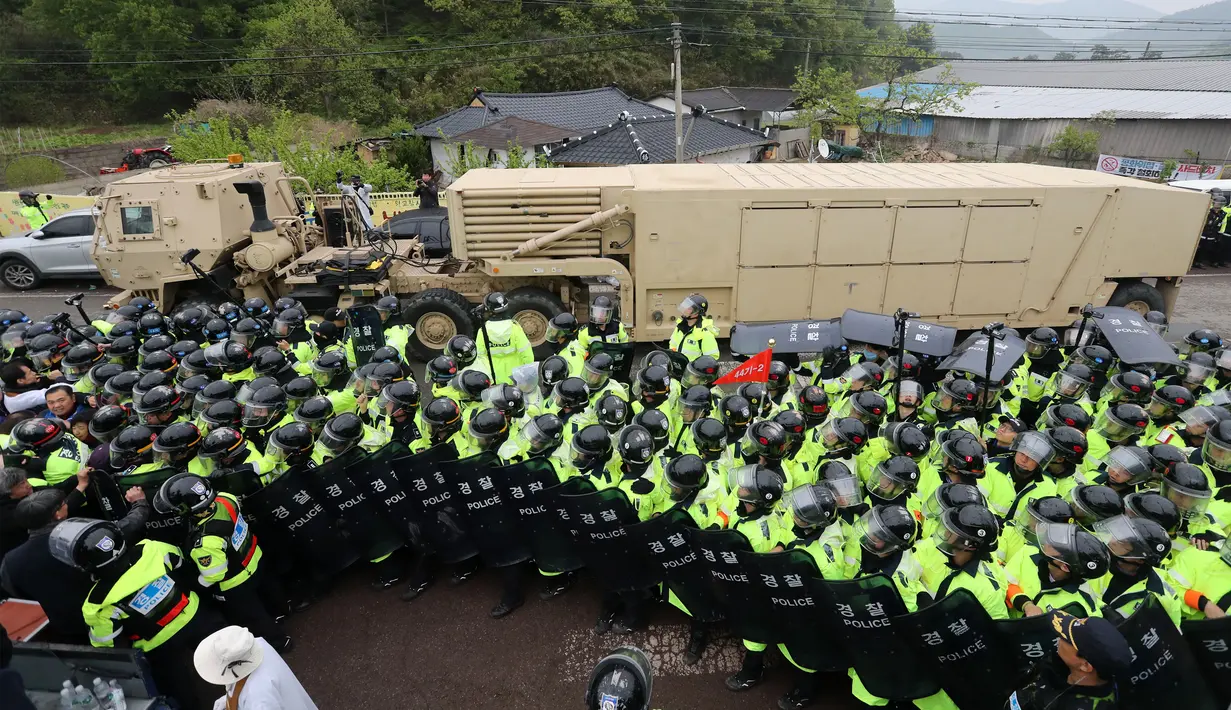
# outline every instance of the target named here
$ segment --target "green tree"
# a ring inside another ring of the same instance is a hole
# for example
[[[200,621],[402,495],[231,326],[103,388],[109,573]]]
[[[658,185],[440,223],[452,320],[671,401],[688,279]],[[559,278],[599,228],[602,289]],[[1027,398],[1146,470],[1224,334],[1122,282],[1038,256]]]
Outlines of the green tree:
[[[859,123],[864,101],[859,97],[853,78],[849,72],[827,66],[823,66],[806,73],[801,70],[792,88],[798,97],[798,110],[793,125],[809,128],[810,142],[815,142],[821,137],[826,129],[835,125],[855,125]]]
[[[868,47],[865,71],[869,83],[880,84],[884,94],[863,98],[861,107],[862,125],[871,131],[879,142],[886,128],[902,119],[919,120],[922,116],[942,112],[961,112],[961,102],[976,88],[976,84],[962,81],[950,64],[945,64],[936,78],[925,83],[917,81],[914,72],[907,67],[936,62],[935,58],[926,56],[920,51],[904,45],[899,39],[891,39]]]
[[[1048,153],[1054,157],[1063,161],[1066,167],[1073,167],[1078,163],[1092,159],[1098,152],[1101,135],[1099,131],[1091,129],[1082,129],[1073,124],[1068,124],[1047,147]]]
[[[1128,52],[1122,49],[1112,49],[1105,45],[1101,44],[1094,44],[1091,50],[1091,60],[1121,60],[1130,58]]]
[[[269,18],[251,23],[244,43],[248,57],[325,55],[321,57],[272,62],[260,61],[239,62],[228,68],[228,76],[238,80],[233,87],[259,101],[282,104],[295,111],[318,112],[328,118],[346,117],[369,123],[381,122],[393,112],[390,98],[377,87],[374,77],[372,57],[338,55],[363,51],[371,47],[354,29],[347,25],[329,0],[284,0]],[[269,76],[272,67],[278,75]]]
[[[1053,57],[1053,61],[1068,61],[1077,60],[1077,55],[1072,52],[1061,51],[1063,52],[1057,52]]]

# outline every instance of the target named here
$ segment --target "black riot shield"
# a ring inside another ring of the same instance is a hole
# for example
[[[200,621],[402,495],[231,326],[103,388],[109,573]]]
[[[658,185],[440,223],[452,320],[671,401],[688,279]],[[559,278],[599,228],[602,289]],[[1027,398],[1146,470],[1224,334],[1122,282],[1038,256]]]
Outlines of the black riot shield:
[[[612,488],[579,493],[574,492],[576,484],[569,480],[558,494],[558,501],[567,513],[567,522],[583,561],[606,590],[615,592],[642,590],[660,583],[663,579],[662,569],[653,565],[631,539],[627,528],[639,522],[637,515],[623,490]]]
[[[1028,676],[1032,665],[1055,651],[1057,638],[1049,616],[1045,614],[1040,616],[993,621],[997,632],[1006,648],[1010,649],[1016,674],[1014,687],[1021,687]],[[1061,610],[1076,616],[1084,616],[1085,613],[1078,604],[1070,604]]]
[[[241,498],[245,497],[259,491],[262,487],[259,476],[248,466],[236,468],[217,470],[210,474],[209,478],[216,490],[228,493]]]
[[[1201,673],[1191,650],[1185,640],[1156,599],[1151,596],[1146,599],[1131,616],[1117,626],[1133,652],[1127,683],[1120,684],[1120,707],[1129,710],[1157,710],[1161,708],[1182,708],[1186,710],[1212,710],[1223,707],[1217,704],[1213,694]]]
[[[847,309],[840,319],[842,337],[849,341],[862,342],[889,348],[897,346],[897,325],[893,316]],[[952,351],[958,330],[951,327],[917,320],[908,320],[905,327],[905,341],[904,346],[907,351],[938,357],[946,356]]]
[[[360,450],[353,450],[320,466],[308,470],[308,479],[314,487],[313,491],[326,509],[341,522],[343,531],[368,560],[375,560],[390,554],[404,544],[405,538],[383,516],[379,507],[363,488],[356,484],[347,473],[350,468],[366,466],[366,455]]]
[[[1129,309],[1121,307],[1103,307],[1096,312],[1098,330],[1108,342],[1118,359],[1128,364],[1163,363],[1173,365],[1179,365],[1178,356],[1168,343],[1145,321],[1143,316]]]
[[[891,700],[910,700],[929,696],[937,692],[940,686],[934,677],[925,670],[918,654],[899,629],[895,618],[905,614],[907,609],[895,585],[888,577],[879,574],[848,581],[827,581],[819,582],[829,601],[831,611],[840,631],[839,637],[849,660],[866,689],[874,695]]]
[[[612,380],[626,383],[630,380],[636,343],[611,343],[598,340],[591,340],[588,351],[591,355],[598,352],[605,352],[613,358],[613,367],[611,375]]]
[[[540,570],[549,573],[562,573],[580,569],[583,564],[570,533],[556,513],[555,504],[555,493],[560,483],[551,460],[544,458],[534,458],[520,463],[494,468],[491,473],[500,487],[506,503],[518,516],[519,526]]]
[[[505,502],[506,494],[498,484],[493,474],[493,468],[501,462],[494,452],[485,452],[458,461],[444,462],[442,468],[447,479],[454,484],[459,510],[463,511],[468,535],[485,563],[492,567],[504,567],[524,562],[532,557],[531,549],[520,525],[516,509]]]
[[[691,516],[682,508],[676,507],[649,520],[628,527],[629,537],[662,572],[668,590],[676,596],[694,618],[707,623],[722,619],[722,610],[713,594],[708,570],[688,541],[689,535],[697,529]]]
[[[1184,621],[1181,627],[1183,635],[1196,659],[1197,663],[1216,698],[1219,707],[1231,706],[1231,616],[1217,619],[1209,619]]]
[[[419,509],[413,504],[394,471],[394,460],[411,456],[404,444],[394,442],[371,454],[361,462],[347,468],[346,473],[356,487],[363,490],[379,511],[398,532],[403,537],[413,540],[412,527],[418,521],[417,514]]]
[[[241,499],[245,514],[250,517],[263,546],[268,538],[270,547],[295,559],[300,566],[309,567],[317,574],[331,576],[343,570],[361,558],[361,552],[342,532],[341,526],[312,493],[313,484],[302,468],[295,468],[273,480],[269,485]]]
[[[930,671],[957,706],[963,710],[1001,710],[1010,694],[1015,690],[1014,653],[1003,642],[986,610],[968,590],[958,589],[926,608],[894,620]]]
[[[165,514],[158,511],[153,507],[152,502],[162,483],[179,471],[169,468],[161,468],[156,470],[117,476],[115,480],[123,490],[133,486],[140,487],[145,493],[147,501],[151,501],[149,515],[145,523],[145,536],[152,539],[181,547],[189,530],[188,524],[183,517],[175,513]]]
[[[443,466],[451,457],[445,447],[435,447],[417,454],[394,460],[395,474],[416,510],[413,517],[418,521],[417,533],[413,538],[425,545],[445,563],[452,564],[474,557],[479,552],[465,531],[463,514],[455,497],[455,489],[444,473]]]
[[[792,659],[800,666],[817,671],[838,671],[848,668],[849,664],[839,644],[833,642],[838,637],[835,622],[818,583],[820,573],[812,557],[804,550],[792,550],[781,553],[736,552],[736,556],[754,589],[754,596],[760,597],[760,607],[768,616],[766,623],[776,641],[785,645]]]
[[[826,320],[796,321],[759,324],[736,323],[731,329],[730,349],[736,356],[751,356],[768,348],[770,339],[774,340],[774,356],[804,352],[817,353],[842,345],[842,333],[840,324],[837,319]]]
[[[668,343],[654,343],[655,349],[664,352],[668,357],[670,362],[669,367],[669,373],[672,378],[679,379],[683,374],[689,362],[687,356],[671,349]]]
[[[987,376],[987,336],[977,333],[970,336],[948,357],[943,360],[937,368],[941,370],[956,370],[970,373],[980,378]],[[991,370],[991,381],[996,382],[1002,380],[1021,360],[1025,352],[1025,341],[1010,335],[995,342],[995,353]]]
[[[761,608],[762,600],[739,560],[739,552],[752,553],[747,538],[735,530],[694,530],[690,536],[690,541],[701,561],[708,570],[712,592],[727,619],[734,635],[746,640],[763,643],[776,642],[773,629],[766,613]]]

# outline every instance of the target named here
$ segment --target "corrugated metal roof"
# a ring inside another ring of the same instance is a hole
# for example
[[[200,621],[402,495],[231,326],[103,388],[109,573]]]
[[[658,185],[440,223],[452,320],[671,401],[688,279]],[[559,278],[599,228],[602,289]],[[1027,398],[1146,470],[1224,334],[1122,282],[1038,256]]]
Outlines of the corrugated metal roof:
[[[1231,119],[1231,92],[1123,90],[1111,89],[1067,89],[1039,87],[982,86],[961,101],[962,111],[941,111],[934,114],[961,118],[1038,119],[1086,119],[1110,110],[1119,119]]]
[[[1227,74],[1231,67],[1231,60],[1151,60],[1147,61],[1084,61],[952,62],[951,66],[960,80],[987,86],[1028,86],[1070,88],[1229,92]],[[943,65],[919,72],[914,79],[919,83],[936,82],[945,69]]]
[[[567,143],[549,153],[552,161],[564,164],[610,165],[631,164],[640,162],[659,163],[675,160],[674,113],[655,116],[637,118],[611,124]],[[760,132],[708,115],[697,118],[691,116],[684,118],[684,130],[688,138],[684,152],[686,157],[691,158],[741,148],[771,144],[775,143]],[[640,157],[640,149],[647,151],[644,162]]]

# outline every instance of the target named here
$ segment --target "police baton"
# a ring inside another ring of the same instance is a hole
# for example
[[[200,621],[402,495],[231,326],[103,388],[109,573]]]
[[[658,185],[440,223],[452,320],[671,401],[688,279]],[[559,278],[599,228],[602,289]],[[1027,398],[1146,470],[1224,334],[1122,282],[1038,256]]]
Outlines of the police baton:
[[[485,306],[481,304],[475,308],[473,312],[480,320],[480,329],[483,336],[486,356],[489,364],[489,376],[494,384],[496,381],[496,375],[491,350],[492,345],[491,340],[486,329],[487,314],[487,310]]]
[[[905,332],[908,319],[920,317],[917,313],[908,312],[899,307],[894,314],[896,329],[896,337],[898,348],[898,371],[895,376],[892,394],[894,411],[897,412],[897,403],[900,390],[900,384],[904,370],[905,340]]]
[[[82,306],[84,295],[83,293],[77,293],[65,299],[64,304],[75,307],[82,319],[84,324],[88,326],[91,322],[91,320],[84,310]]]
[[[1081,314],[1082,318],[1073,347],[1080,347],[1088,323],[1091,318],[1101,318],[1102,314],[1094,309],[1092,304],[1088,303],[1081,309]]]
[[[181,257],[181,262],[189,267],[199,279],[207,281],[222,297],[224,301],[231,301],[231,295],[225,290],[208,274],[195,264],[193,260],[200,254],[200,249],[192,248],[183,253]]]
[[[1002,340],[1007,336],[1002,331],[1005,323],[999,322],[994,322],[986,325],[981,329],[981,333],[987,336],[984,387],[984,391],[979,410],[978,422],[979,438],[982,439],[983,430],[987,423],[987,418],[990,406],[988,401],[992,390],[991,381],[992,370],[995,358],[995,341]]]

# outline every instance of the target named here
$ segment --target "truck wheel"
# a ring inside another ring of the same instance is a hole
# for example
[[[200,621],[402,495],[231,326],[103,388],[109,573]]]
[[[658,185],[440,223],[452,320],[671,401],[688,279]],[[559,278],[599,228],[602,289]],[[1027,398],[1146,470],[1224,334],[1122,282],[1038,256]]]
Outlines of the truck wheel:
[[[1150,310],[1163,311],[1165,307],[1164,299],[1158,289],[1139,281],[1132,281],[1119,283],[1108,302],[1109,306],[1125,307],[1143,315]]]
[[[474,337],[475,325],[471,315],[471,304],[462,296],[453,290],[437,288],[420,292],[408,299],[403,309],[403,319],[415,329],[410,344],[415,353],[425,361],[438,356],[450,338],[459,333]]]
[[[553,348],[545,340],[547,325],[551,318],[566,310],[565,304],[554,294],[544,289],[533,287],[520,287],[507,294],[513,319],[521,326],[534,350],[536,360],[544,358],[553,353]]]
[[[21,259],[11,259],[0,263],[0,280],[10,289],[23,291],[36,288],[42,283],[43,278],[35,268]]]

